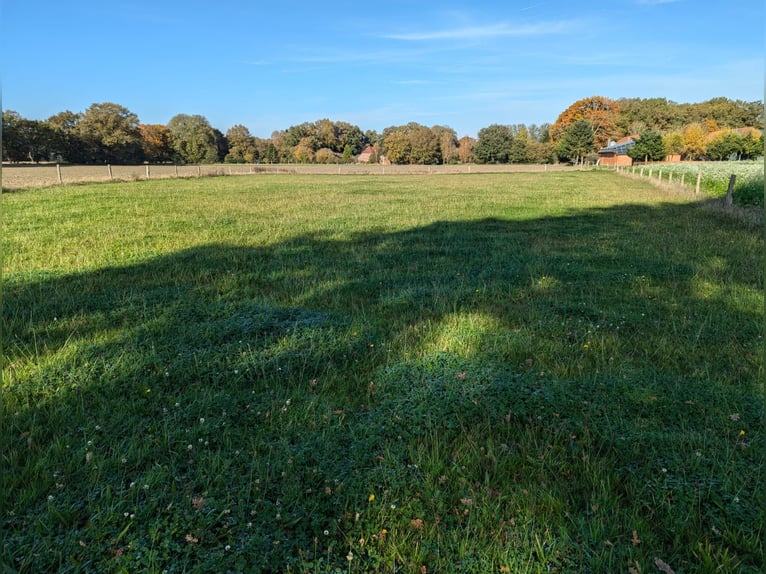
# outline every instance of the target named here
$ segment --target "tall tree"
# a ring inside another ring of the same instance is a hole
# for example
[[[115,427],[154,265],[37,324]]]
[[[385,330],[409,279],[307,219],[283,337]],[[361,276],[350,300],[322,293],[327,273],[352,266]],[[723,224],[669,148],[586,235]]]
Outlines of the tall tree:
[[[24,119],[19,113],[12,110],[4,110],[2,113],[2,152],[3,158],[7,158],[10,162],[17,162],[26,160],[26,141],[24,141],[23,132],[21,125]]]
[[[764,134],[762,133],[759,137],[752,132],[743,137],[742,144],[742,159],[755,159],[764,155]]]
[[[318,149],[325,148],[336,151],[339,151],[339,131],[335,123],[328,119],[321,119],[316,122],[313,127],[317,148]]]
[[[476,143],[476,139],[469,136],[464,136],[459,140],[458,155],[458,159],[460,163],[472,163],[474,159],[473,149]]]
[[[681,127],[683,121],[678,112],[678,105],[664,98],[651,98],[647,99],[635,98],[622,98],[617,101],[620,111],[619,118],[617,123],[620,132],[626,134],[642,133],[646,131],[658,131],[662,132],[672,129]]]
[[[551,124],[546,123],[539,125],[534,124],[530,124],[527,128],[530,138],[538,142],[545,143],[550,141],[550,136]]]
[[[329,148],[320,148],[316,153],[314,157],[314,162],[321,164],[336,164],[341,160],[341,156],[334,152]]]
[[[554,163],[556,157],[555,146],[551,141],[539,141],[535,139],[530,139],[526,145],[526,149],[528,162],[535,164],[545,164]]]
[[[441,163],[441,155],[439,137],[429,128],[424,126],[420,126],[409,132],[410,146],[410,163],[420,165],[428,165]]]
[[[315,153],[315,142],[314,138],[310,136],[303,137],[297,145],[293,147],[292,155],[294,160],[299,163],[310,163],[314,161]]]
[[[682,132],[683,146],[683,154],[684,159],[694,160],[699,159],[704,156],[706,146],[705,131],[701,124],[697,123],[693,123],[684,127]]]
[[[411,163],[411,143],[408,134],[402,130],[389,132],[384,138],[383,143],[384,153],[390,162],[396,164],[407,164]]]
[[[48,160],[57,155],[58,143],[55,130],[47,122],[26,119],[15,111],[7,110],[2,113],[3,147],[2,154],[13,162],[27,161],[36,162]]]
[[[667,134],[663,137],[663,140],[667,153],[673,155],[682,155],[684,147],[682,131],[674,131]]]
[[[618,133],[619,106],[617,102],[601,96],[594,96],[578,100],[561,113],[551,128],[551,134],[554,141],[560,140],[571,125],[580,120],[588,120],[593,132],[594,150],[607,145],[608,141]]]
[[[431,128],[431,130],[438,139],[442,163],[447,164],[457,163],[458,159],[458,140],[456,132],[449,127],[436,125]]]
[[[627,153],[632,159],[640,161],[659,161],[664,160],[667,154],[664,142],[660,133],[652,131],[648,131],[641,134],[639,138],[633,146],[629,148]]]
[[[72,163],[86,163],[89,161],[88,148],[86,143],[81,136],[79,128],[79,124],[82,114],[75,113],[67,110],[50,117],[47,122],[54,132],[54,154],[61,157],[62,160]]]
[[[739,159],[743,150],[743,145],[742,138],[734,132],[726,132],[718,135],[708,142],[706,148],[706,155],[713,160],[718,160]]]
[[[263,161],[270,164],[278,163],[280,158],[278,149],[271,140],[263,140],[263,152],[260,154]]]
[[[510,163],[523,164],[529,162],[529,155],[528,151],[529,135],[525,126],[521,125],[515,130],[515,134],[509,149],[508,159]]]
[[[344,153],[348,147],[351,155],[356,155],[360,153],[369,142],[366,136],[358,126],[345,122],[335,122],[338,138],[337,146],[333,151]]]
[[[493,124],[489,126],[481,129],[478,133],[478,138],[473,150],[474,158],[480,163],[507,163],[509,159],[510,150],[513,139],[512,129],[509,126],[497,124]]]
[[[177,160],[183,163],[193,164],[202,163],[215,163],[218,159],[218,148],[216,134],[206,118],[200,115],[177,114],[169,121],[167,126],[173,137],[173,146]]]
[[[88,146],[92,161],[100,163],[137,163],[142,161],[142,145],[138,116],[123,106],[109,102],[92,104],[84,113],[77,124],[81,136]]]
[[[225,135],[221,131],[216,128],[213,128],[213,133],[215,141],[216,151],[216,162],[222,162],[229,152],[229,146],[228,141]]]
[[[237,163],[253,163],[257,158],[257,151],[255,141],[248,128],[240,124],[237,124],[229,129],[225,135],[229,145],[229,151],[225,159],[226,162]]]
[[[557,152],[560,158],[566,161],[577,164],[583,162],[585,157],[594,150],[594,132],[590,122],[584,119],[579,119],[572,123],[563,134],[558,141],[557,148]]]
[[[141,124],[138,126],[141,134],[144,160],[154,163],[162,163],[172,161],[173,155],[173,140],[171,132],[166,126],[159,124]]]

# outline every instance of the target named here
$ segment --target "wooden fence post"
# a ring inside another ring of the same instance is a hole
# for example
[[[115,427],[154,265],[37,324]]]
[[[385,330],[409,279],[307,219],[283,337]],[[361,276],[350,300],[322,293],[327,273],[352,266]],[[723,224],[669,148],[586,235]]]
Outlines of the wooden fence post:
[[[108,175],[110,182],[113,178],[112,169],[111,164],[107,164],[108,171]]]
[[[695,190],[695,194],[699,194],[700,192],[701,178],[701,170],[698,170],[697,180]]]
[[[60,163],[57,163],[56,166],[57,170],[58,182],[59,184],[63,184],[62,174],[61,170],[61,166]]]
[[[733,191],[736,180],[736,174],[731,174],[726,195],[725,201],[725,205],[727,208],[732,206],[733,202]]]
[[[178,165],[176,164],[174,164],[175,177],[178,178]]]
[[[146,165],[146,179],[150,179],[150,167],[148,163]]]

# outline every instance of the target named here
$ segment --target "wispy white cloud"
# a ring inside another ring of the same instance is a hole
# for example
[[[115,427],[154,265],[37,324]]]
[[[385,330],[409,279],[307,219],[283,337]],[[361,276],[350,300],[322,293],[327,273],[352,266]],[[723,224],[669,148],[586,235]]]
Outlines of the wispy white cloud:
[[[654,5],[667,4],[681,2],[684,0],[634,0],[636,4],[643,5]]]
[[[540,2],[535,4],[520,8],[519,7],[519,11],[526,11],[543,6],[545,3],[544,2]]]
[[[504,37],[523,37],[538,36],[569,33],[579,27],[579,22],[572,20],[543,22],[531,24],[514,25],[509,22],[501,22],[496,24],[421,31],[402,33],[385,34],[381,37],[394,40],[409,41],[458,40],[477,40]]]

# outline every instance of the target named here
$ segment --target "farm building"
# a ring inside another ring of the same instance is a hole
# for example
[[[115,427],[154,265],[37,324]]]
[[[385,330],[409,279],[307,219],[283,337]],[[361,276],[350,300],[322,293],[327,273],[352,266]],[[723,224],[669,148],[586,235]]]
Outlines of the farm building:
[[[639,136],[631,135],[622,138],[616,141],[610,141],[608,145],[600,149],[598,153],[599,157],[598,165],[605,166],[627,166],[632,165],[632,159],[627,154],[627,150],[635,144]]]
[[[377,152],[373,146],[369,145],[357,156],[357,163],[376,163],[384,165],[389,165],[390,163],[384,155],[377,156]]]
[[[358,163],[370,163],[374,157],[376,152],[372,145],[368,145],[359,155],[357,159]]]

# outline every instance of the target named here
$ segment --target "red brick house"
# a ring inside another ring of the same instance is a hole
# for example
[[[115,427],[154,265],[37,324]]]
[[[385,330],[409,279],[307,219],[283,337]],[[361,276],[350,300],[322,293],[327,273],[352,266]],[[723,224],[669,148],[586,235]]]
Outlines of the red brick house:
[[[598,165],[603,166],[628,166],[632,165],[632,159],[627,154],[627,150],[635,144],[638,137],[637,135],[631,135],[622,138],[616,141],[610,141],[608,145],[600,149],[598,153],[599,156]]]

